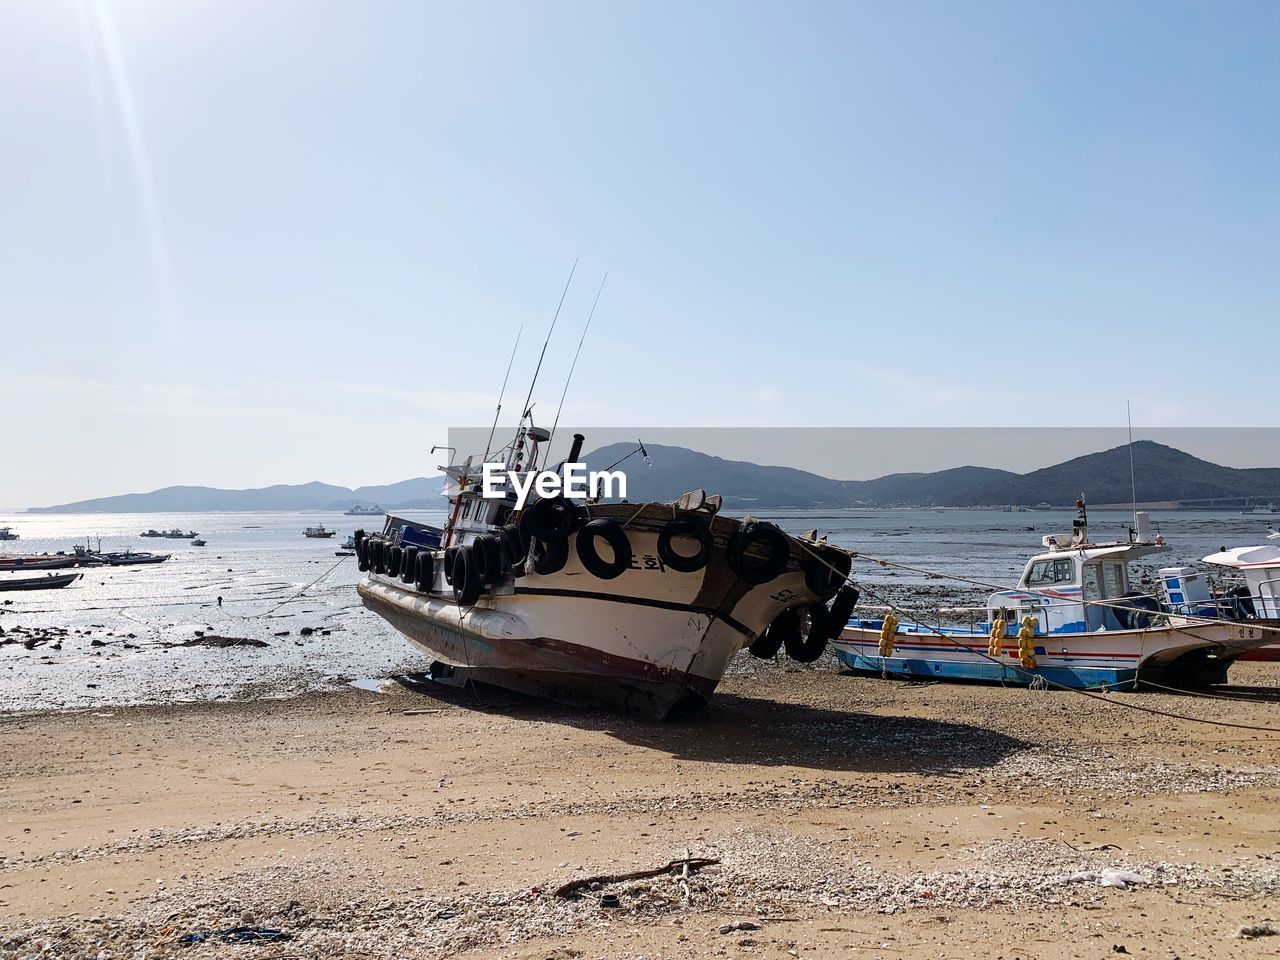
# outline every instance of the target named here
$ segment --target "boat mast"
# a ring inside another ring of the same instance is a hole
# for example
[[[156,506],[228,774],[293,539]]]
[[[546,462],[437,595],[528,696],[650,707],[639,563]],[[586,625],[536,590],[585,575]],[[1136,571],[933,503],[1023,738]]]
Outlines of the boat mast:
[[[1133,442],[1131,410],[1131,402],[1127,400],[1126,405],[1128,428],[1128,440],[1131,478],[1131,489],[1134,525],[1136,530],[1138,520],[1136,515],[1138,514],[1136,492],[1136,474],[1134,465]]]
[[[578,264],[578,258],[575,259],[547,335],[544,341],[540,355],[526,398],[514,448],[512,452],[517,465],[523,453],[523,442],[525,434],[525,420],[530,417],[530,405],[533,391],[535,387],[550,339],[553,333],[566,296]]]
[[[543,462],[544,470],[549,459],[553,441],[569,386],[576,367],[576,363],[578,359],[606,281],[608,274],[607,271],[603,277],[573,359],[566,381],[553,425],[547,443],[547,449]]]
[[[488,462],[492,442],[502,407],[502,403],[514,360],[522,334],[523,328],[523,322],[519,329],[500,392],[495,413],[495,417],[487,443],[482,463]]]

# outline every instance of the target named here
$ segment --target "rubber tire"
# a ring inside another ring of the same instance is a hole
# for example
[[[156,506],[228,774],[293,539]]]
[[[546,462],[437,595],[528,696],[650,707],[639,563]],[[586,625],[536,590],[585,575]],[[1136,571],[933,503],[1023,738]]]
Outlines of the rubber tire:
[[[508,573],[512,572],[523,563],[528,551],[528,543],[521,535],[519,527],[513,523],[503,527],[499,534],[500,553],[503,572]]]
[[[810,619],[810,627],[807,635],[801,641],[799,629],[794,636],[787,637],[786,652],[790,658],[799,663],[812,663],[819,659],[826,647],[828,640],[829,621],[826,605],[814,604],[808,607]]]
[[[658,534],[656,547],[658,555],[665,566],[682,573],[692,573],[702,570],[708,563],[714,544],[708,525],[693,517],[685,517],[669,521]],[[678,536],[689,537],[699,541],[699,551],[690,557],[674,551],[671,541]]]
[[[847,624],[860,597],[859,591],[854,586],[847,584],[840,588],[830,606],[828,613],[828,639],[833,641],[838,639]]]
[[[547,544],[538,540],[536,552],[532,544],[530,549],[535,556],[533,567],[533,572],[544,576],[556,573],[563,569],[567,562],[568,556],[568,542],[566,538]]]
[[[415,566],[415,581],[418,588],[422,593],[430,592],[434,584],[434,554],[428,550],[421,550],[417,556]]]
[[[385,541],[380,538],[375,538],[371,545],[370,567],[376,574],[383,574],[385,570],[385,551],[386,545]]]
[[[419,547],[411,545],[403,548],[403,552],[401,561],[400,578],[403,583],[407,584],[411,584],[415,582],[416,572],[416,559]]]
[[[734,573],[743,580],[754,585],[764,584],[776,578],[786,568],[790,554],[790,546],[786,534],[774,524],[767,522],[754,522],[739,528],[730,539],[728,547],[728,562]],[[761,559],[748,557],[747,551],[753,547],[764,550],[765,556]]]
[[[401,564],[403,556],[403,551],[401,547],[397,545],[389,548],[388,553],[387,574],[390,578],[394,579],[399,576]]]
[[[762,659],[773,659],[793,634],[798,642],[800,634],[801,618],[799,609],[791,608],[781,612],[759,637],[747,648],[753,656]]]
[[[472,606],[480,597],[482,590],[474,553],[469,547],[458,547],[453,559],[452,585],[456,601],[461,606]]]
[[[577,533],[576,542],[577,555],[584,568],[595,577],[604,580],[614,580],[630,567],[633,557],[632,547],[625,531],[618,522],[610,519],[597,519],[589,522]],[[597,538],[603,539],[613,551],[614,557],[612,561],[605,561],[595,546]]]
[[[501,580],[503,575],[498,539],[494,536],[489,534],[483,534],[475,539],[471,545],[472,555],[479,581],[485,587],[492,586]]]
[[[370,542],[366,539],[357,540],[357,546],[356,551],[359,571],[366,572],[369,570],[369,565],[368,558]]]
[[[447,584],[453,586],[453,578],[454,566],[457,553],[461,548],[457,546],[446,547],[444,558],[444,577]]]
[[[541,499],[522,511],[519,523],[521,533],[526,541],[537,539],[547,544],[566,539],[580,518],[580,510],[576,505],[562,496]]]
[[[852,559],[849,555],[839,551],[818,548],[815,552],[817,556],[805,553],[805,583],[809,590],[824,604],[833,598],[846,580],[851,569]],[[834,566],[838,574],[830,568]]]
[[[1123,595],[1115,601],[1111,608],[1122,628],[1128,630],[1141,630],[1150,627],[1153,613],[1159,613],[1158,601],[1146,594],[1131,592]]]

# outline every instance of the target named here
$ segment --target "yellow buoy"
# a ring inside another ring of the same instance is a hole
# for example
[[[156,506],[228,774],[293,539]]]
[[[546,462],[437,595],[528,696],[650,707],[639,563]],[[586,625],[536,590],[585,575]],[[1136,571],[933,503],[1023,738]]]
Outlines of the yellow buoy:
[[[878,652],[880,657],[889,657],[893,656],[894,641],[899,621],[895,615],[891,613],[885,616],[881,632]]]
[[[1034,640],[1037,623],[1036,617],[1026,616],[1022,620],[1022,625],[1018,633],[1020,664],[1027,669],[1034,669],[1037,664],[1034,647]]]
[[[1007,621],[1002,617],[997,617],[992,623],[989,635],[988,655],[992,657],[1000,657],[1002,653],[1003,642],[1007,634]]]

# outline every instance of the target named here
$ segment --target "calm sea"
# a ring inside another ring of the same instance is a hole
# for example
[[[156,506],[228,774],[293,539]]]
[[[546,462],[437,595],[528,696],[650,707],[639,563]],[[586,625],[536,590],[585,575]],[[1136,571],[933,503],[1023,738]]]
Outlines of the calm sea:
[[[381,518],[319,513],[198,513],[170,514],[0,515],[0,526],[12,526],[21,539],[0,544],[3,554],[68,551],[88,538],[110,550],[126,548],[172,553],[171,561],[153,566],[87,568],[82,580],[63,590],[0,594],[0,627],[12,638],[16,627],[66,630],[58,650],[49,642],[30,649],[11,643],[0,647],[0,710],[103,707],[128,703],[275,697],[426,667],[423,657],[380,619],[361,608],[354,587],[360,576],[353,557],[342,561],[334,553],[353,529],[381,527]],[[793,534],[816,527],[833,542],[867,554],[978,580],[1011,586],[1045,533],[1070,532],[1071,511],[851,510],[814,512],[760,511]],[[1272,517],[1182,512],[1154,517],[1171,550],[1153,560],[1153,567],[1192,563],[1221,547],[1263,542]],[[858,562],[853,570],[874,592],[898,602],[982,604],[987,591]],[[266,647],[205,648],[177,646],[199,632],[265,641]],[[1093,539],[1124,538],[1128,513],[1092,512]],[[196,529],[209,545],[195,548],[189,541],[140,538],[141,530],[174,528]],[[305,539],[303,528],[320,524],[339,532],[333,539]],[[444,521],[444,511],[419,511],[410,515],[436,524]]]

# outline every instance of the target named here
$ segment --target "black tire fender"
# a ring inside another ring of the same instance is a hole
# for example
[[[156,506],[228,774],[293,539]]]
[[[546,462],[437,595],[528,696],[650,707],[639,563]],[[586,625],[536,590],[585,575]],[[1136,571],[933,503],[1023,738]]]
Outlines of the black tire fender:
[[[415,581],[416,573],[416,560],[419,549],[417,546],[410,545],[403,548],[403,552],[401,562],[400,577],[401,581],[407,584],[411,584]]]
[[[415,578],[418,589],[423,592],[430,592],[434,584],[434,556],[430,550],[421,550],[417,556],[415,566]]]
[[[793,660],[800,663],[813,663],[822,655],[828,641],[829,619],[825,605],[813,604],[808,607],[809,623],[808,633],[801,640],[799,629],[794,635],[787,638],[786,649],[788,656]]]
[[[478,568],[475,559],[475,553],[470,547],[457,547],[453,560],[452,585],[456,601],[463,606],[472,606],[479,598],[482,591]]]
[[[580,510],[574,503],[562,496],[541,499],[527,507],[521,513],[519,524],[520,530],[526,541],[537,539],[547,544],[566,539],[580,518]]]
[[[584,568],[595,577],[605,580],[615,579],[630,567],[633,556],[632,547],[625,531],[616,520],[600,518],[589,522],[578,531],[576,539],[576,552]],[[597,548],[596,539],[603,539],[614,553],[612,561],[604,560]]]
[[[357,563],[359,571],[364,572],[369,571],[369,561],[368,561],[370,541],[366,539],[359,539],[357,543],[356,553],[357,557]]]
[[[522,564],[527,554],[527,541],[523,538],[517,525],[509,524],[502,528],[499,534],[501,563],[504,573],[509,573]]]
[[[754,656],[761,659],[772,659],[789,639],[793,636],[798,640],[800,635],[801,619],[800,610],[793,608],[782,611],[766,629],[747,649]]]
[[[754,585],[764,584],[774,579],[786,568],[790,554],[790,545],[787,535],[773,523],[757,521],[741,526],[730,539],[728,546],[728,561],[734,573],[743,580]]]
[[[693,517],[685,517],[669,521],[658,534],[656,546],[657,552],[664,565],[678,572],[690,573],[699,571],[707,565],[714,543],[708,525]],[[672,540],[677,537],[683,537],[695,540],[699,543],[699,550],[694,555],[685,555],[678,552],[672,547]]]
[[[852,558],[842,551],[818,548],[811,554],[804,550],[805,578],[806,587],[823,603],[830,601],[846,580],[852,565]]]
[[[828,625],[828,639],[833,641],[839,638],[843,630],[847,624],[860,597],[859,591],[854,586],[847,584],[840,588],[830,606],[827,619]]]
[[[475,539],[471,545],[472,555],[479,581],[485,587],[491,586],[501,580],[503,573],[501,567],[499,544],[498,540],[494,535],[484,534]]]
[[[549,543],[535,541],[530,547],[530,552],[534,556],[533,571],[540,575],[550,575],[558,572],[563,569],[567,562],[568,556],[568,539],[563,539]]]
[[[443,572],[446,583],[452,586],[453,582],[454,571],[456,555],[461,548],[457,546],[452,546],[445,549]]]
[[[403,551],[401,547],[397,545],[389,548],[387,560],[387,576],[394,578],[398,577],[400,570],[403,555]]]

